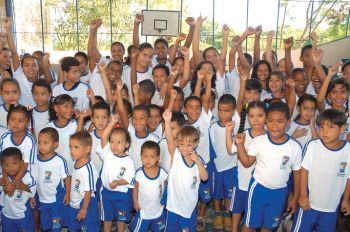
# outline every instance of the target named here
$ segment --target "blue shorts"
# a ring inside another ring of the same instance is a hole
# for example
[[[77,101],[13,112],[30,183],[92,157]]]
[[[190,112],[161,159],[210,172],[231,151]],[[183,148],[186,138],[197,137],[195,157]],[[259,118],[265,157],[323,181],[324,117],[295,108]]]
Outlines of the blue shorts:
[[[102,186],[102,182],[101,178],[99,178],[97,179],[96,188],[96,198],[99,203],[100,201],[100,193]]]
[[[101,217],[103,221],[113,221],[111,220],[115,219],[118,221],[124,222],[128,222],[131,220],[132,202],[132,189],[129,189],[127,193],[105,190],[107,189],[102,188],[101,193],[101,213],[102,217]]]
[[[76,218],[80,210],[80,209],[76,209],[70,206],[69,209],[69,223],[68,227],[70,231],[75,232],[73,231],[81,230],[85,232],[95,232],[100,230],[100,222],[98,214],[99,213],[98,209],[98,205],[97,201],[95,197],[91,197],[89,205],[87,211],[86,218],[78,222]],[[82,201],[80,205],[80,208],[82,207],[83,201]]]
[[[213,161],[209,161],[206,168],[208,173],[208,180],[206,181],[201,181],[199,187],[199,198],[200,202],[204,203],[208,203],[209,202],[213,199],[214,187],[214,179],[215,165]]]
[[[2,214],[1,216],[2,226],[2,231],[7,232],[13,232],[20,231],[33,232],[35,231],[34,226],[34,220],[33,211],[34,210],[30,209],[25,213],[25,217],[21,219],[13,219],[9,218]]]
[[[214,171],[214,199],[216,200],[227,199],[231,199],[232,197],[233,186],[237,186],[237,175],[237,167],[236,167],[220,172]]]
[[[315,231],[320,232],[335,232],[336,230],[336,225],[338,214],[338,210],[335,212],[323,212],[312,209],[303,211],[300,207],[295,215],[293,223],[292,232],[311,232]]]
[[[147,232],[151,230],[152,231],[156,232],[160,232],[164,231],[165,227],[165,224],[164,215],[162,215],[158,218],[149,220],[145,219],[142,219],[140,216],[140,212],[139,210],[133,219],[130,225],[132,231],[135,232]],[[164,213],[162,214],[165,214],[165,210]]]
[[[179,215],[170,211],[167,211],[167,217],[165,229],[166,232],[185,231],[191,232],[195,232],[196,230],[196,208],[192,213],[191,217],[190,218],[186,218]]]
[[[239,214],[245,212],[246,206],[247,205],[248,191],[244,191],[239,189],[238,187],[234,187],[234,188],[231,200],[230,209],[233,214]]]
[[[261,185],[256,181],[252,178],[249,186],[248,193],[248,199],[244,219],[244,223],[247,227],[252,229],[263,228],[271,230],[277,229],[280,223],[282,215],[284,211],[286,202],[288,195],[288,187],[277,189],[269,189]]]
[[[53,232],[57,232],[61,231],[62,225],[62,217],[63,213],[62,208],[63,208],[63,204],[61,201],[57,201],[53,203],[41,203],[40,201],[40,222],[41,228],[43,231],[50,230]]]

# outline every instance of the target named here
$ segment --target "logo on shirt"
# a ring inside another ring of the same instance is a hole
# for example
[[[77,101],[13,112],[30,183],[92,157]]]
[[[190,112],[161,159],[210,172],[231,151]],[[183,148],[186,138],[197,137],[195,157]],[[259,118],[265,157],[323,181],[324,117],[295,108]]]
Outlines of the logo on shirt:
[[[118,178],[122,178],[124,176],[126,169],[125,167],[121,167],[119,173]]]
[[[162,185],[160,182],[159,187],[159,198],[163,197],[162,196]]]
[[[45,171],[45,176],[44,183],[52,183],[51,176],[52,178],[52,172],[50,171]]]
[[[196,187],[196,186],[198,179],[197,181],[197,176],[193,176],[193,179],[191,187],[193,189],[197,188]]]
[[[337,176],[342,177],[346,176],[345,175],[346,170],[347,166],[347,162],[341,162],[340,165],[339,174],[338,172]]]
[[[78,179],[76,179],[73,189],[73,191],[79,192],[79,189],[81,181]]]
[[[281,166],[280,164],[280,169],[285,169],[288,167],[286,166],[290,159],[291,158],[287,156],[283,156]]]
[[[14,200],[18,202],[24,200],[22,198],[23,194],[23,190],[19,189],[17,191],[16,189],[15,199]]]
[[[73,97],[74,103],[76,104],[78,100],[78,98],[77,97]]]

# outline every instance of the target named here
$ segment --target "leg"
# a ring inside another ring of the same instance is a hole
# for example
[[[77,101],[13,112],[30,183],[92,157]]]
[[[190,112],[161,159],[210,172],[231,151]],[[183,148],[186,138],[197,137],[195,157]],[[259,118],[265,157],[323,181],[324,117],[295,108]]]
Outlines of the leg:
[[[232,232],[238,232],[239,222],[240,224],[241,214],[239,213],[234,213],[236,214],[232,214]]]
[[[294,232],[310,232],[314,231],[314,229],[317,219],[318,215],[316,211],[311,209],[309,210],[303,211],[300,207],[294,216],[293,225],[291,231]]]
[[[268,229],[264,228],[262,228],[261,227],[260,232],[272,232],[273,230]]]
[[[246,225],[243,225],[242,230],[242,232],[255,232],[255,229],[248,228]]]
[[[110,232],[111,230],[112,225],[112,221],[104,221],[103,224],[103,229],[104,227],[103,231],[106,232]]]
[[[117,224],[118,228],[118,232],[124,232],[125,227],[125,223],[121,221],[118,221]]]
[[[38,209],[35,209],[34,212],[35,230],[36,232],[40,232],[40,214]]]

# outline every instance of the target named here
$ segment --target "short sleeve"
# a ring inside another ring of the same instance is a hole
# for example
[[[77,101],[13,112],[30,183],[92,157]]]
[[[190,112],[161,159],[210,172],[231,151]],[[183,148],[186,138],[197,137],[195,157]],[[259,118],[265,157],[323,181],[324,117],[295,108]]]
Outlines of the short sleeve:
[[[104,160],[108,154],[109,153],[111,152],[110,148],[110,144],[109,142],[104,146],[106,147],[102,148],[101,144],[97,147],[96,151],[97,155],[98,153],[99,155],[103,162]]]
[[[304,149],[304,151],[302,155],[303,155],[303,159],[301,163],[301,167],[307,170],[310,170],[312,167],[312,160],[313,156],[312,158],[313,151],[312,144],[311,146],[309,142]]]
[[[212,111],[209,109],[207,114],[202,106],[202,109],[200,117],[204,119],[202,120],[206,121],[204,122],[210,124],[212,117]]]
[[[294,155],[295,155],[293,164],[292,165],[292,170],[295,171],[299,170],[301,169],[302,153],[301,148],[299,144],[296,145],[296,150]]]
[[[68,166],[66,160],[62,157],[60,168],[60,173],[61,179],[65,179],[66,177],[70,176],[68,169]]]
[[[247,153],[249,156],[257,156],[258,152],[256,144],[256,139],[253,139],[251,144],[250,144],[248,148]]]
[[[91,165],[87,165],[86,164],[84,172],[85,170],[83,181],[83,190],[84,192],[95,191],[96,189],[96,184],[94,180],[94,173],[91,167]]]

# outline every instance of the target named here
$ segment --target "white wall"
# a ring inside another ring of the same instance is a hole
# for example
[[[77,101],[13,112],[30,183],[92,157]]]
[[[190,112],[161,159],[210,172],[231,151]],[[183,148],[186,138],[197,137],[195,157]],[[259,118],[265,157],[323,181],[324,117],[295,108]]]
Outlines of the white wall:
[[[322,45],[319,46],[319,48],[324,50],[325,51],[325,55],[322,62],[324,65],[329,66],[333,65],[337,62],[344,58],[346,59],[350,59],[350,37],[349,37],[335,41]]]

